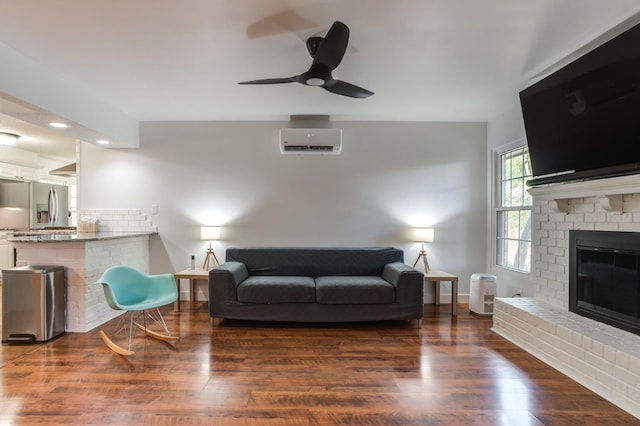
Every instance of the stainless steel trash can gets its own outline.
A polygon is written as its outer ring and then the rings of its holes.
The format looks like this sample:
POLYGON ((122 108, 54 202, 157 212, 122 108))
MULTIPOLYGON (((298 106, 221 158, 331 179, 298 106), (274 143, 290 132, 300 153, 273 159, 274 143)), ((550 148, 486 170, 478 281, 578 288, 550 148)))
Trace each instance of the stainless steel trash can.
POLYGON ((2 299, 2 342, 13 343, 30 343, 38 341, 46 341, 64 333, 66 322, 66 283, 65 270, 63 266, 44 265, 34 265, 7 269, 3 270, 2 299))

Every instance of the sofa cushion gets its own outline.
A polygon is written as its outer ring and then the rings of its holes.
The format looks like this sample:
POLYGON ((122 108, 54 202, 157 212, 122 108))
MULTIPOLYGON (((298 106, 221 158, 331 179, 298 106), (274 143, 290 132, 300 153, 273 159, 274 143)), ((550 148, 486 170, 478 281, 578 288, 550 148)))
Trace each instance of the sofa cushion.
POLYGON ((395 300, 395 290, 394 286, 380 277, 370 276, 325 276, 316 279, 316 299, 319 304, 380 304, 393 303, 395 300))
POLYGON ((239 302, 248 303, 315 303, 315 283, 313 279, 309 277, 293 276, 250 276, 239 284, 237 288, 237 298, 239 302))

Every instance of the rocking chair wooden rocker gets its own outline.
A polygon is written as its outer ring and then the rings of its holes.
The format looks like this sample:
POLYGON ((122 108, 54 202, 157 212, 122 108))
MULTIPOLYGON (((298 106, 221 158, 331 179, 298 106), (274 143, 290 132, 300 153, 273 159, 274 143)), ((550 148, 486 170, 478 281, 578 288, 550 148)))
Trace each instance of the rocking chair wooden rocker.
POLYGON ((102 284, 107 303, 113 310, 125 310, 125 314, 121 316, 119 324, 110 337, 103 330, 99 330, 99 335, 107 347, 121 355, 132 355, 136 352, 131 350, 132 341, 135 334, 134 326, 143 331, 150 337, 164 341, 175 341, 180 337, 171 335, 159 309, 159 307, 172 303, 179 297, 173 274, 148 275, 128 266, 115 266, 106 270, 96 283, 102 284), (122 333, 125 335, 128 345, 126 349, 114 342, 114 337, 122 333), (160 327, 162 332, 151 331, 147 326, 147 317, 160 327))

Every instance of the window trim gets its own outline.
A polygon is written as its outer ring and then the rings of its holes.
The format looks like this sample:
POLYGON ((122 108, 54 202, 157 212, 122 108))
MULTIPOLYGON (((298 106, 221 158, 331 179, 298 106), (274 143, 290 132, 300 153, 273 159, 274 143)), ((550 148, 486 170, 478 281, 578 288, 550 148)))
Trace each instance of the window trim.
POLYGON ((491 252, 491 266, 502 270, 509 271, 524 276, 530 276, 533 269, 533 257, 530 262, 532 269, 528 272, 498 264, 498 256, 497 252, 498 240, 498 212, 509 210, 530 210, 533 219, 533 206, 529 207, 524 207, 520 206, 510 208, 501 206, 501 156, 509 151, 525 147, 527 147, 527 142, 525 138, 521 138, 512 142, 492 149, 491 152, 492 159, 491 164, 491 221, 491 242, 490 246, 491 252))

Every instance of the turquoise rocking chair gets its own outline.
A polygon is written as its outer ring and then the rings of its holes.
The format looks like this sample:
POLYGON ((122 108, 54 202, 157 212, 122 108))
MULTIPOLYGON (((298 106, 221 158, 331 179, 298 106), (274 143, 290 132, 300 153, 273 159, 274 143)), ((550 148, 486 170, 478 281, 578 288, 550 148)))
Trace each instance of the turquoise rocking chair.
POLYGON ((105 345, 115 352, 122 355, 134 355, 131 347, 136 328, 142 330, 150 337, 165 341, 179 340, 179 337, 171 335, 160 311, 159 307, 175 302, 179 296, 173 274, 148 275, 128 266, 114 266, 106 270, 99 279, 97 283, 102 284, 107 303, 112 309, 126 311, 125 315, 121 315, 120 322, 110 337, 101 329, 99 333, 105 345), (128 345, 126 349, 115 343, 115 337, 123 333, 128 345), (159 332, 150 330, 147 326, 147 317, 163 330, 159 332))

